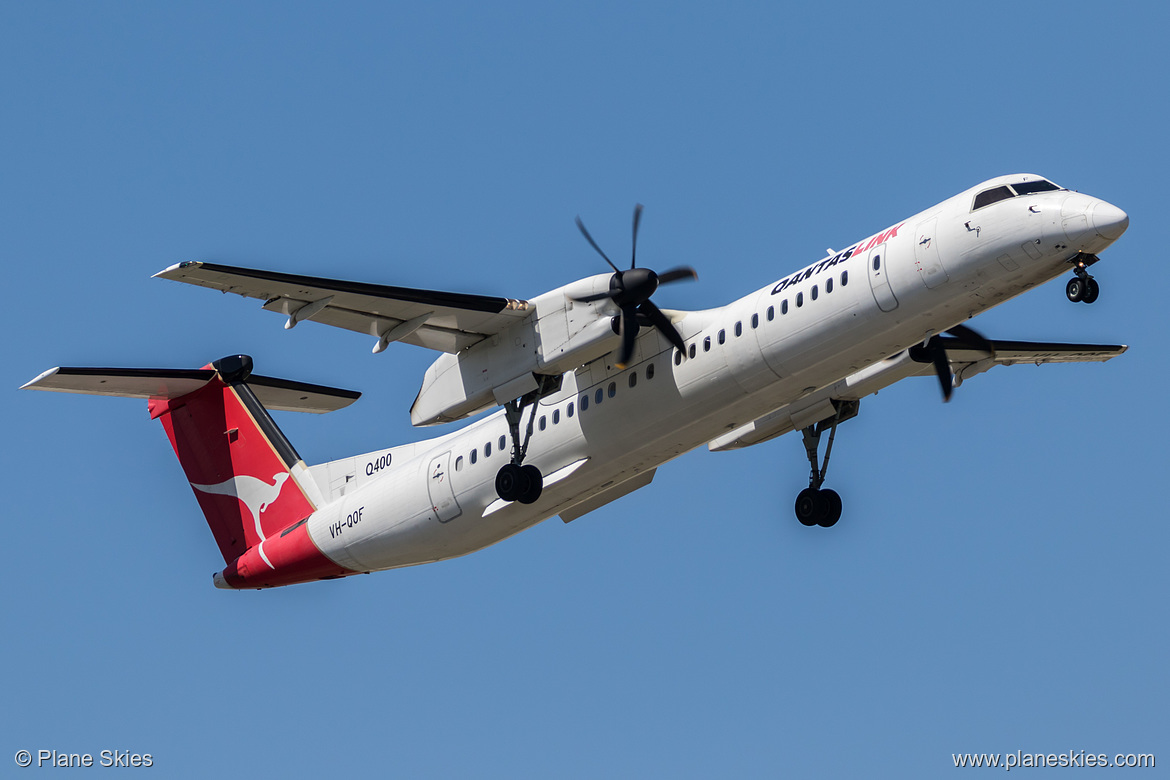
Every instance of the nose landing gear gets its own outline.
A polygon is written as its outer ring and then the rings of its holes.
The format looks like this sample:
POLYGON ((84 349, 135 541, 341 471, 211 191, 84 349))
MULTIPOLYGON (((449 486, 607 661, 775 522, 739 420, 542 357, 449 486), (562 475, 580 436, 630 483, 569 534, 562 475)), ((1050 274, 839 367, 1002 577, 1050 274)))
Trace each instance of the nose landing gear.
POLYGON ((1066 295, 1071 302, 1083 302, 1091 304, 1096 301, 1100 293, 1099 284, 1087 271, 1087 266, 1097 260, 1095 256, 1081 254, 1072 260, 1076 276, 1066 284, 1066 295))

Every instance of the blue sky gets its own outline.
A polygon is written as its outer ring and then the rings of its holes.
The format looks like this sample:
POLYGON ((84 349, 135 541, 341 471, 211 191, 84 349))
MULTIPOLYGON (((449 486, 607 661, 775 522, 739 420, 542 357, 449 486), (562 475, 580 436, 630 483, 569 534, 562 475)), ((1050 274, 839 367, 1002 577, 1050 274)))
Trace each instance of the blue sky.
POLYGON ((940 776, 956 752, 1151 752, 1170 764, 1165 481, 1166 314, 1158 240, 1166 211, 1166 9, 1147 3, 820 4, 704 3, 283 4, 9 3, 0 6, 0 254, 3 269, 5 526, 0 763, 20 749, 149 751, 164 776, 390 774, 398 776, 940 776), (327 417, 281 415, 278 422, 310 463, 424 437, 407 417, 430 353, 401 344, 372 356, 370 339, 308 324, 290 333, 255 303, 149 278, 176 261, 206 260, 363 281, 524 297, 606 270, 572 225, 579 213, 611 256, 627 251, 631 207, 646 203, 638 257, 654 268, 693 264, 701 281, 667 288, 655 300, 674 309, 718 306, 989 177, 1027 170, 1122 206, 1132 227, 1096 268, 1102 299, 1074 307, 1055 283, 987 313, 973 324, 989 337, 1131 344, 1129 353, 1107 364, 999 368, 962 386, 949 406, 925 378, 885 390, 839 431, 829 478, 846 508, 832 532, 798 526, 790 504, 808 477, 801 442, 790 436, 734 454, 692 453, 660 470, 653 486, 566 526, 556 519, 463 560, 335 582, 240 595, 213 590, 209 575, 223 564, 162 432, 141 403, 15 391, 52 365, 198 366, 226 354, 251 353, 259 372, 362 390, 360 403, 327 417))

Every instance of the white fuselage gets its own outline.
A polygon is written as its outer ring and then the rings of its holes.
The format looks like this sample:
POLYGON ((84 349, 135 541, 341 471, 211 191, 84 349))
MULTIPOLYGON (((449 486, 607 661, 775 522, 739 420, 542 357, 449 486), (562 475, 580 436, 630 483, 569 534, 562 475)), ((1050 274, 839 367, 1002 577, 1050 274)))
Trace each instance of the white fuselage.
MULTIPOLYGON (((527 462, 538 467, 546 479, 543 494, 533 505, 500 502, 495 491, 496 472, 511 457, 507 425, 502 410, 443 437, 322 464, 311 469, 329 502, 308 519, 309 537, 326 556, 349 570, 372 571, 446 559, 479 550, 559 513, 569 520, 647 483, 659 465, 777 410, 789 410, 796 427, 817 421, 817 403, 824 405, 832 388, 853 375, 873 376, 877 364, 1012 297, 1069 272, 1072 257, 1105 249, 1117 236, 1118 209, 1088 196, 1063 190, 1014 197, 972 210, 975 195, 997 185, 1040 177, 1010 176, 984 183, 721 308, 695 312, 668 312, 689 349, 681 357, 656 329, 642 328, 631 365, 620 371, 609 354, 565 374, 560 391, 539 400, 527 462)), ((599 317, 614 313, 604 303, 575 305, 597 307, 599 317)), ((880 387, 907 375, 892 370, 880 387)))

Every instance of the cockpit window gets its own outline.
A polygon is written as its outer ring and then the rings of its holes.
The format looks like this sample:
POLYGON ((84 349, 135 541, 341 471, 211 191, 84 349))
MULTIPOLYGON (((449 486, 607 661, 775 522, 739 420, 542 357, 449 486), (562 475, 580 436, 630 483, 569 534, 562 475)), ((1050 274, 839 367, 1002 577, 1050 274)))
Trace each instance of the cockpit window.
POLYGON ((992 204, 996 202, 1014 197, 1013 191, 1006 186, 1000 186, 979 193, 975 198, 972 210, 976 210, 992 204))
POLYGON ((1017 195, 1026 195, 1041 192, 1056 191, 1061 189, 1049 181, 1043 180, 1015 183, 1011 185, 1017 195))

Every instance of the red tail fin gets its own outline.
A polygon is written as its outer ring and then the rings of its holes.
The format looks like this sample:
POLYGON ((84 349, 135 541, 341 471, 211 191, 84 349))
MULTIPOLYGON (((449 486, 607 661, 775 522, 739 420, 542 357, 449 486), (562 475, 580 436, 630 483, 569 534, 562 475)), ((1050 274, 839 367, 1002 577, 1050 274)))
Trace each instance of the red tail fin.
POLYGON ((251 361, 244 355, 213 362, 217 375, 196 391, 177 398, 153 398, 149 405, 152 418, 160 419, 226 562, 230 562, 274 533, 311 514, 321 499, 301 459, 244 380, 250 375, 251 361))

